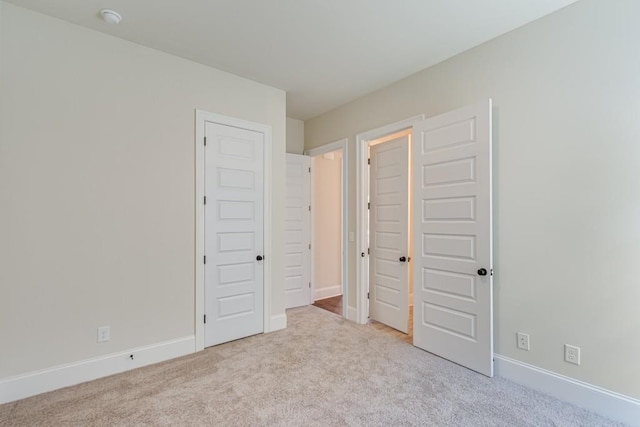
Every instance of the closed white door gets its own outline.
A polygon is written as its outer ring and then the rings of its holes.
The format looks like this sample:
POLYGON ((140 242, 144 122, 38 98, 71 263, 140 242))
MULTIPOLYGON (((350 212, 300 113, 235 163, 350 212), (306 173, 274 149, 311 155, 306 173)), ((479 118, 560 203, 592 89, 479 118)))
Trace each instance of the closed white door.
POLYGON ((416 236, 414 242, 414 279, 416 284, 414 292, 414 345, 488 376, 493 377, 492 291, 491 138, 491 101, 457 110, 425 120, 414 127, 414 220, 416 236))
POLYGON ((285 212, 285 308, 290 308, 311 304, 310 273, 310 256, 311 252, 310 243, 311 220, 310 203, 310 156, 286 154, 286 189, 285 212))
POLYGON ((264 133, 208 122, 206 126, 205 167, 205 302, 205 345, 210 346, 263 332, 264 293, 263 288, 263 207, 264 133))
POLYGON ((409 224, 408 197, 409 136, 404 136, 384 143, 372 146, 370 150, 370 254, 369 262, 370 276, 369 294, 369 310, 370 318, 390 326, 404 333, 408 333, 409 309, 409 294, 408 273, 409 265, 408 230, 409 224))

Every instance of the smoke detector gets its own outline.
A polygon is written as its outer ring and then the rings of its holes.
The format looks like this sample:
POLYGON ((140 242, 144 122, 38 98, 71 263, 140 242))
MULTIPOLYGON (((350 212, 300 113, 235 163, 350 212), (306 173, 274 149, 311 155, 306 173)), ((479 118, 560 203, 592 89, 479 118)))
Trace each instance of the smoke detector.
POLYGON ((100 11, 100 14, 102 18, 106 23, 113 24, 119 24, 122 18, 120 14, 112 10, 108 9, 104 9, 100 11))

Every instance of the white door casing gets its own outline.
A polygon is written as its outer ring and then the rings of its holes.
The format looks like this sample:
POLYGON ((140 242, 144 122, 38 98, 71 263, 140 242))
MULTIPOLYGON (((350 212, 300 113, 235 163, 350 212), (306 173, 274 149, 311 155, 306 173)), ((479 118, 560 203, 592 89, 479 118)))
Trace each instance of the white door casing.
POLYGON ((491 100, 479 104, 466 107, 424 120, 414 126, 413 175, 415 240, 414 245, 414 345, 488 376, 493 376, 492 277, 491 119, 491 100))
POLYGON ((405 333, 408 333, 409 309, 409 281, 409 249, 408 244, 409 222, 409 136, 405 136, 370 147, 371 158, 370 173, 370 248, 369 267, 370 286, 369 311, 371 319, 381 322, 405 333))
POLYGON ((205 150, 205 194, 207 198, 204 211, 205 221, 205 253, 206 257, 204 277, 205 287, 205 346, 210 346, 264 332, 264 273, 263 262, 260 258, 264 256, 264 191, 263 187, 264 161, 264 133, 206 121, 205 128, 206 145, 205 150))
POLYGON ((289 308, 307 305, 312 302, 310 284, 311 253, 310 242, 311 225, 310 198, 310 156, 286 154, 286 190, 285 213, 285 252, 284 257, 285 279, 285 308, 289 308))

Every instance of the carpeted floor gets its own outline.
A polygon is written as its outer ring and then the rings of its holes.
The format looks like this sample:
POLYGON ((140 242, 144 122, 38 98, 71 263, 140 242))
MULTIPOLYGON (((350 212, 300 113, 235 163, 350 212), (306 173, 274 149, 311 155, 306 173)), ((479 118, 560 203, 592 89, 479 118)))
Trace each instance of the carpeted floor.
POLYGON ((489 379, 423 351, 365 325, 357 325, 329 312, 311 306, 287 311, 289 327, 285 330, 232 342, 181 358, 0 406, 0 426, 117 425, 125 426, 152 425, 248 426, 253 425, 329 426, 340 425, 363 426, 610 426, 621 425, 550 397, 499 378, 489 379))

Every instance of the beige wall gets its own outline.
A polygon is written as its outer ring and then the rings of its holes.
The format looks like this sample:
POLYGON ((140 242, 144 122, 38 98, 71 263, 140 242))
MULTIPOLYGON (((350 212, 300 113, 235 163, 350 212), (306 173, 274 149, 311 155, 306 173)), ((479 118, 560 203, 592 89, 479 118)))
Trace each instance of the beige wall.
POLYGON ((342 276, 341 268, 342 238, 342 164, 341 151, 312 157, 313 185, 312 193, 313 243, 313 276, 312 280, 315 300, 341 294, 342 276), (334 158, 324 158, 330 155, 334 158))
MULTIPOLYGON (((640 2, 633 0, 606 1, 582 0, 560 11, 305 123, 306 149, 349 136, 349 193, 355 194, 355 134, 422 113, 431 116, 491 97, 494 101, 495 253, 495 349, 497 353, 640 399, 640 332, 638 269, 640 254, 640 109, 640 25, 640 2), (582 347, 582 365, 578 367, 562 361, 565 342, 582 347), (516 330, 531 334, 531 352, 516 349, 516 330)), ((349 301, 355 301, 355 242, 349 244, 349 301)), ((355 231, 355 198, 350 199, 349 231, 355 231)))
POLYGON ((287 117, 286 120, 286 152, 293 154, 303 154, 304 150, 304 122, 300 120, 294 119, 287 117))
POLYGON ((196 108, 272 126, 273 140, 273 193, 272 315, 284 314, 282 251, 285 154, 285 92, 4 3, 2 7, 1 31, 0 172, 0 378, 178 338, 194 335, 194 125, 196 108), (96 327, 111 325, 111 342, 96 344, 96 327))

